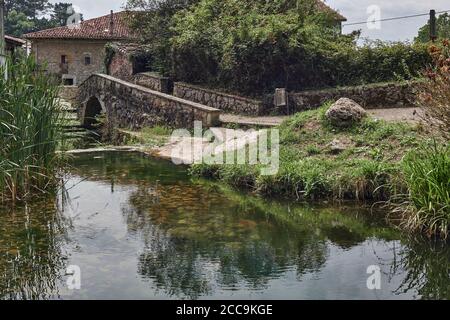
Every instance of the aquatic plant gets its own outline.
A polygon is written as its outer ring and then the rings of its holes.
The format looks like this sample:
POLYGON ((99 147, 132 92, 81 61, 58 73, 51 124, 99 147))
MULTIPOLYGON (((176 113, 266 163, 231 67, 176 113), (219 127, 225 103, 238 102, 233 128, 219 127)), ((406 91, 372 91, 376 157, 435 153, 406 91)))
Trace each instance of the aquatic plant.
MULTIPOLYGON (((7 62, 7 79, 0 76, 0 202, 15 202, 19 200, 24 200, 37 193, 41 194, 47 192, 54 180, 54 170, 58 159, 55 152, 58 142, 61 138, 61 118, 60 106, 57 101, 58 87, 53 78, 46 75, 31 57, 7 62)), ((0 73, 5 74, 4 68, 0 73)))
POLYGON ((401 212, 402 216, 403 226, 409 230, 418 230, 426 232, 430 236, 436 235, 446 238, 448 234, 450 222, 450 146, 439 147, 437 144, 432 147, 426 148, 408 153, 404 159, 402 167, 409 192, 405 197, 404 205, 399 206, 396 210, 401 212))

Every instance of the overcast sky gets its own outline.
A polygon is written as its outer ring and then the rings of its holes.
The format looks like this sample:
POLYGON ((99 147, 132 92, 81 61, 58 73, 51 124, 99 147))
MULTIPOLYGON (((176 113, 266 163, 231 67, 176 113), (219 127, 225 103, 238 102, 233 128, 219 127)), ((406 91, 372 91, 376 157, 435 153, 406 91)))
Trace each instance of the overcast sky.
MULTIPOLYGON (((379 7, 382 20, 386 18, 426 13, 431 9, 438 11, 450 10, 450 0, 327 0, 326 2, 333 8, 338 10, 349 19, 347 23, 367 21, 368 17, 367 10, 369 6, 374 5, 379 7)), ((425 16, 407 19, 385 22, 381 23, 380 29, 375 29, 369 30, 365 24, 356 26, 350 26, 344 27, 344 33, 348 33, 356 29, 362 29, 362 36, 372 39, 378 39, 394 41, 400 40, 401 41, 412 40, 417 34, 418 29, 427 22, 428 18, 425 16)), ((72 3, 80 8, 86 20, 87 19, 107 14, 111 9, 115 11, 121 10, 126 2, 126 0, 71 0, 72 3)), ((53 0, 50 2, 61 2, 61 0, 53 0)))

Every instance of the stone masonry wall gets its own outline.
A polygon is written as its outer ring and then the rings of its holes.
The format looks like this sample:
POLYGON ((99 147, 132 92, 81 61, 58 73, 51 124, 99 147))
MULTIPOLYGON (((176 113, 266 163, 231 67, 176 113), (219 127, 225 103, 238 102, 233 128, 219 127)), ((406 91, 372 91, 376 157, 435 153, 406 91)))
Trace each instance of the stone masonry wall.
POLYGON ((148 72, 144 73, 139 73, 135 75, 133 79, 136 84, 146 87, 150 89, 164 93, 170 93, 171 90, 170 85, 170 80, 168 77, 164 77, 156 73, 148 72))
POLYGON ((259 115, 263 115, 265 111, 262 101, 255 100, 233 95, 228 94, 180 82, 176 82, 174 85, 174 90, 173 94, 178 97, 206 105, 215 108, 219 109, 225 112, 238 114, 258 116, 259 115))
POLYGON ((106 75, 92 75, 80 88, 80 93, 78 97, 79 113, 80 118, 83 119, 87 102, 94 97, 98 99, 105 110, 109 123, 122 128, 138 129, 147 126, 162 125, 166 125, 178 128, 192 128, 195 121, 201 121, 205 127, 213 126, 219 123, 220 110, 189 101, 159 92, 106 75))
POLYGON ((93 74, 102 72, 104 68, 104 56, 105 52, 104 47, 107 41, 83 40, 43 40, 33 40, 32 47, 32 53, 36 58, 38 63, 47 65, 47 72, 54 74, 61 74, 61 56, 65 54, 67 61, 67 76, 74 77, 74 86, 81 83, 93 74), (85 55, 91 56, 91 63, 85 66, 85 55))
POLYGON ((108 74, 112 76, 123 80, 130 81, 133 79, 133 64, 127 54, 117 50, 112 58, 110 64, 108 68, 108 74))
POLYGON ((61 86, 59 90, 59 98, 60 98, 69 102, 75 102, 77 98, 79 92, 77 86, 61 86))
POLYGON ((313 91, 297 92, 293 92, 289 93, 289 107, 292 113, 308 109, 316 108, 328 101, 334 101, 343 97, 349 98, 357 102, 363 107, 367 109, 382 108, 395 108, 412 106, 414 102, 414 98, 415 84, 403 83, 390 83, 386 84, 377 84, 361 86, 313 91))

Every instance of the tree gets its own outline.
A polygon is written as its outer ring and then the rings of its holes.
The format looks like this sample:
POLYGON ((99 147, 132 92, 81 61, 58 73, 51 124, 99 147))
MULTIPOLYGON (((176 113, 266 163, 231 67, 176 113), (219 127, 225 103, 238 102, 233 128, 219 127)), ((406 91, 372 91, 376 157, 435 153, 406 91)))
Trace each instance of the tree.
POLYGON ((144 47, 154 57, 150 62, 152 70, 167 74, 171 73, 171 63, 170 59, 171 53, 171 45, 170 40, 173 35, 172 26, 172 19, 175 14, 180 11, 188 8, 193 4, 199 2, 199 0, 128 0, 126 8, 137 13, 131 16, 130 23, 131 27, 139 33, 144 47))
POLYGON ((5 25, 6 33, 17 36, 20 36, 26 33, 65 25, 69 16, 72 14, 68 9, 73 4, 69 3, 62 3, 62 2, 54 4, 49 3, 49 0, 5 0, 5 25))
POLYGON ((202 0, 187 10, 181 11, 174 16, 172 29, 174 34, 171 40, 173 56, 174 72, 179 78, 189 82, 206 83, 226 87, 234 91, 250 95, 270 92, 276 87, 283 87, 291 89, 296 86, 304 86, 316 82, 319 73, 313 69, 324 61, 324 56, 336 52, 336 45, 341 44, 354 48, 354 37, 341 36, 335 27, 337 23, 332 13, 318 9, 316 0, 290 1, 292 0, 266 1, 244 0, 240 1, 202 0))
POLYGON ((19 37, 23 34, 33 30, 35 27, 35 23, 31 20, 23 13, 15 10, 11 10, 6 18, 5 25, 5 30, 7 34, 19 37))
MULTIPOLYGON (((444 13, 439 16, 436 20, 437 34, 438 39, 445 39, 450 38, 450 14, 448 13, 444 13)), ((418 35, 415 39, 415 43, 416 42, 426 43, 430 41, 430 21, 428 21, 427 24, 420 28, 418 35)))
POLYGON ((395 80, 399 78, 409 79, 430 60, 424 44, 411 45, 407 44, 368 44, 361 48, 356 45, 357 34, 341 35, 335 11, 323 9, 321 0, 167 0, 128 0, 128 8, 132 10, 131 24, 142 38, 142 44, 151 56, 149 67, 154 71, 161 72, 180 81, 202 84, 252 96, 261 96, 281 87, 291 90, 352 85, 395 80))
POLYGON ((25 14, 28 18, 33 19, 37 18, 40 14, 49 10, 52 6, 49 2, 49 0, 5 0, 5 13, 7 17, 12 10, 25 14))

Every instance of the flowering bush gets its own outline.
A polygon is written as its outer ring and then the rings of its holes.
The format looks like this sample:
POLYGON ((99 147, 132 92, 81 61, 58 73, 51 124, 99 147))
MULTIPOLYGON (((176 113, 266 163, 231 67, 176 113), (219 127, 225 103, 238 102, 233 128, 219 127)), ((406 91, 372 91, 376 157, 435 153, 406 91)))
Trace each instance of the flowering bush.
POLYGON ((450 136, 450 41, 447 39, 442 41, 442 46, 431 45, 429 49, 429 52, 433 60, 433 65, 426 70, 426 75, 427 81, 421 86, 418 98, 419 106, 423 108, 425 112, 423 118, 429 124, 434 128, 438 129, 441 134, 447 138, 450 136))

